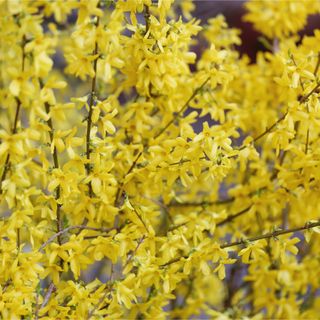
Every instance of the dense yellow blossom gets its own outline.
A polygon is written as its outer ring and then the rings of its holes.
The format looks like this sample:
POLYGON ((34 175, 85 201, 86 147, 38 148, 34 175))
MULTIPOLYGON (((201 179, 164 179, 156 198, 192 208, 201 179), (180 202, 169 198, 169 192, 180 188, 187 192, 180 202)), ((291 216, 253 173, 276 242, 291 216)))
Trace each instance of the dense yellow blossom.
POLYGON ((211 17, 206 26, 191 16, 195 6, 192 1, 152 0, 68 0, 0 0, 0 42, 0 319, 185 319, 205 316, 217 319, 315 319, 319 318, 320 240, 319 203, 320 169, 320 78, 320 30, 302 38, 297 34, 305 25, 309 15, 320 11, 319 2, 315 0, 295 1, 247 1, 245 18, 267 38, 268 48, 251 61, 236 50, 241 43, 239 30, 229 28, 223 16, 211 17), (205 46, 198 55, 194 46, 200 43, 205 42, 205 46))

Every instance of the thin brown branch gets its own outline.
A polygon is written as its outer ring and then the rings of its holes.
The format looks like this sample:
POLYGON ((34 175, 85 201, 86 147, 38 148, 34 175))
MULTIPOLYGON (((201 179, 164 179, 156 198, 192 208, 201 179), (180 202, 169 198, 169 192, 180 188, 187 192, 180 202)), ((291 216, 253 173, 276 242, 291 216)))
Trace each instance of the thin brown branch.
MULTIPOLYGON (((97 62, 99 57, 96 57, 93 61, 93 65, 94 75, 92 79, 91 85, 91 89, 89 101, 89 110, 87 118, 86 142, 86 157, 88 161, 88 162, 85 167, 86 167, 86 171, 88 176, 90 175, 92 168, 90 161, 91 149, 91 137, 90 139, 92 124, 92 120, 93 108, 96 96, 96 92, 97 70, 97 62)), ((93 191, 91 181, 88 183, 89 189, 89 198, 93 197, 93 191)), ((96 40, 95 45, 95 47, 92 54, 97 55, 99 50, 98 46, 98 42, 96 40)), ((99 22, 99 17, 96 17, 96 21, 95 25, 97 29, 99 22)))
MULTIPOLYGON (((11 131, 12 135, 16 134, 17 132, 18 121, 20 113, 21 107, 21 100, 18 98, 16 98, 17 106, 16 104, 16 109, 13 126, 11 131)), ((2 184, 5 179, 10 167, 10 155, 9 152, 6 158, 5 163, 3 167, 4 168, 1 176, 0 183, 0 195, 3 193, 2 184)), ((21 44, 22 54, 21 69, 22 73, 24 72, 25 68, 25 55, 26 57, 25 50, 25 46, 27 42, 26 36, 24 35, 23 35, 21 44)))
POLYGON ((146 29, 145 34, 147 34, 150 28, 150 12, 149 7, 148 5, 144 5, 144 12, 145 10, 144 16, 146 25, 146 29))
MULTIPOLYGON (((56 218, 56 229, 58 233, 60 232, 62 228, 61 217, 61 205, 58 201, 60 197, 61 193, 60 185, 58 185, 55 190, 55 200, 57 201, 56 218)), ((53 160, 54 167, 55 169, 59 169, 59 165, 58 152, 56 146, 54 145, 52 156, 53 160)), ((50 139, 50 143, 52 144, 54 140, 54 128, 53 123, 51 117, 48 118, 47 123, 50 129, 49 134, 50 139)), ((50 111, 50 106, 48 102, 45 102, 45 109, 47 114, 49 115, 50 111)), ((59 235, 58 237, 58 242, 60 246, 61 244, 61 239, 59 235)), ((41 81, 41 85, 43 88, 43 84, 41 81)))
POLYGON ((123 271, 135 255, 141 244, 142 244, 146 237, 146 235, 144 235, 138 240, 137 245, 132 254, 129 255, 127 259, 125 265, 124 263, 123 269, 123 271))
POLYGON ((221 246, 222 249, 240 245, 242 244, 246 244, 249 242, 253 242, 264 239, 268 239, 277 237, 282 235, 311 229, 320 226, 320 221, 319 221, 311 223, 307 223, 303 226, 290 229, 278 230, 277 230, 273 232, 267 233, 263 235, 256 236, 251 238, 243 239, 229 243, 227 243, 221 246))
POLYGON ((210 77, 208 77, 199 87, 195 89, 193 93, 186 102, 179 110, 169 122, 155 135, 154 139, 156 139, 160 136, 173 124, 176 119, 178 119, 188 106, 190 103, 197 95, 203 88, 207 83, 210 79, 210 77))
POLYGON ((143 225, 145 229, 147 232, 148 234, 149 232, 149 231, 145 222, 142 218, 141 216, 134 206, 132 206, 136 215, 140 221, 143 225))
POLYGON ((315 92, 317 91, 317 90, 320 86, 320 82, 318 82, 314 88, 306 95, 301 97, 299 100, 300 103, 302 103, 306 102, 311 95, 315 92))
POLYGON ((111 293, 113 286, 113 284, 111 284, 108 288, 104 294, 99 300, 98 302, 88 314, 88 318, 87 319, 89 320, 94 314, 98 309, 102 303, 108 295, 109 294, 111 293))
MULTIPOLYGON (((268 239, 275 238, 282 235, 311 229, 320 226, 320 221, 319 221, 311 223, 310 221, 303 226, 290 229, 280 230, 276 230, 276 231, 253 237, 239 240, 221 245, 220 248, 223 249, 240 245, 245 245, 251 242, 254 242, 263 239, 268 239)), ((181 261, 181 259, 186 259, 190 256, 188 255, 185 255, 178 257, 171 260, 161 265, 160 264, 160 268, 164 268, 168 266, 177 262, 181 261)))
POLYGON ((249 206, 242 210, 236 213, 229 216, 223 220, 216 224, 218 225, 215 226, 219 227, 225 225, 227 223, 232 221, 242 215, 246 213, 251 209, 252 205, 249 206))
POLYGON ((39 311, 46 306, 49 301, 52 294, 56 289, 56 288, 53 282, 51 282, 48 289, 43 302, 39 310, 39 311))
POLYGON ((317 61, 314 71, 314 75, 316 76, 318 72, 320 65, 320 51, 318 54, 317 61))
POLYGON ((43 243, 39 249, 39 251, 42 251, 46 246, 52 242, 58 237, 70 231, 75 229, 82 230, 86 230, 97 231, 107 233, 113 230, 115 230, 115 228, 99 228, 91 227, 84 225, 78 225, 74 226, 70 226, 58 232, 53 235, 44 243, 43 243))
MULTIPOLYGON (((252 140, 252 143, 254 143, 256 142, 272 131, 272 129, 276 127, 280 122, 284 120, 288 113, 288 111, 286 111, 281 117, 268 128, 263 132, 252 140)), ((241 150, 247 147, 246 144, 239 149, 241 150)))
POLYGON ((169 207, 198 207, 196 206, 203 207, 217 205, 222 205, 230 203, 234 201, 235 201, 235 197, 232 197, 228 198, 214 201, 210 201, 194 202, 172 202, 167 205, 169 207))
MULTIPOLYGON (((116 193, 114 205, 115 206, 119 207, 120 205, 120 200, 122 196, 124 186, 124 182, 121 182, 119 185, 119 186, 116 193)), ((143 151, 141 151, 136 157, 135 159, 128 170, 124 176, 124 178, 130 174, 135 167, 136 165, 143 153, 143 151)))

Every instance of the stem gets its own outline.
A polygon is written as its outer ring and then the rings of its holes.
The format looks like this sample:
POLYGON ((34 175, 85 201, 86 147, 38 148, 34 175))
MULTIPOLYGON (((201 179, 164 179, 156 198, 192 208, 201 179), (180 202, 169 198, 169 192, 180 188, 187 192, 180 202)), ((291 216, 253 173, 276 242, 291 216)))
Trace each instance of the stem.
POLYGON ((90 227, 83 225, 78 225, 74 226, 71 226, 64 229, 56 233, 52 236, 44 243, 43 243, 39 249, 39 251, 41 251, 49 244, 55 240, 55 239, 63 234, 75 229, 83 230, 87 230, 103 232, 107 233, 115 229, 116 228, 100 228, 90 227))
MULTIPOLYGON (((18 98, 16 98, 17 104, 16 109, 13 126, 11 131, 13 135, 17 133, 17 128, 21 107, 21 100, 18 98)), ((1 176, 0 183, 0 196, 3 192, 2 185, 3 182, 6 178, 7 173, 10 167, 10 155, 9 152, 6 158, 4 166, 4 170, 1 176)), ((25 46, 27 42, 26 37, 27 36, 23 35, 21 44, 22 54, 22 58, 21 69, 22 73, 24 72, 25 68, 25 46)))
MULTIPOLYGON (((60 185, 58 185, 55 190, 55 199, 57 203, 56 216, 56 229, 58 233, 60 232, 62 228, 61 223, 61 206, 62 205, 57 202, 59 200, 61 193, 60 185)), ((59 169, 58 151, 57 150, 56 146, 55 145, 53 151, 52 155, 54 166, 55 169, 59 169)), ((49 133, 51 145, 53 143, 54 137, 54 129, 51 117, 47 120, 47 123, 50 129, 49 133)), ((45 105, 45 109, 47 114, 51 113, 50 112, 50 106, 48 102, 46 102, 45 105)), ((58 236, 58 244, 61 245, 62 241, 60 236, 58 236)), ((43 85, 41 82, 41 86, 43 87, 43 85)))
MULTIPOLYGON (((9 152, 6 158, 4 166, 4 170, 1 176, 0 183, 0 196, 3 192, 2 185, 3 182, 6 178, 7 173, 10 167, 10 154, 9 152)), ((16 98, 17 103, 15 115, 14 122, 12 130, 12 135, 16 134, 17 130, 18 121, 20 113, 21 107, 21 100, 18 98, 16 98)), ((25 37, 27 36, 23 35, 21 45, 22 53, 21 72, 23 73, 25 69, 25 46, 27 42, 25 37)), ((17 248, 19 252, 19 250, 21 241, 20 236, 20 228, 18 228, 17 231, 17 248)))
POLYGON ((299 100, 300 103, 302 103, 306 102, 311 95, 320 87, 320 82, 318 83, 317 83, 315 87, 306 95, 301 97, 299 100))
POLYGON ((320 221, 312 223, 308 223, 301 227, 293 228, 291 229, 279 230, 262 235, 257 236, 250 238, 240 240, 229 243, 227 243, 221 246, 222 249, 230 247, 237 246, 242 244, 246 244, 248 242, 252 242, 257 241, 263 239, 267 239, 276 237, 282 235, 299 231, 307 230, 320 226, 320 221))
POLYGON ((155 135, 154 139, 156 139, 164 133, 167 129, 169 127, 173 124, 175 120, 179 118, 179 117, 185 110, 188 106, 189 104, 195 97, 199 92, 207 83, 210 79, 210 77, 208 77, 193 93, 190 97, 186 102, 175 115, 159 132, 159 133, 155 135))
POLYGON ((233 220, 247 212, 251 209, 252 205, 251 205, 246 208, 236 213, 229 216, 223 220, 216 224, 218 225, 215 226, 219 227, 222 226, 227 223, 233 220))
POLYGON ((231 197, 225 199, 213 201, 194 202, 181 202, 183 203, 176 202, 172 202, 168 204, 168 207, 191 207, 202 206, 200 207, 206 206, 221 205, 230 203, 234 201, 235 201, 235 197, 231 197))
MULTIPOLYGON (((86 156, 87 160, 90 160, 91 150, 90 145, 91 141, 90 137, 92 125, 92 115, 96 92, 97 68, 97 62, 99 57, 96 57, 93 62, 94 76, 92 79, 90 96, 89 105, 89 111, 87 119, 86 141, 86 156)), ((88 183, 89 189, 89 197, 92 198, 93 196, 93 191, 91 181, 88 183)), ((99 50, 98 46, 98 42, 96 40, 94 50, 92 54, 97 56, 99 50)), ((86 171, 88 176, 90 175, 91 171, 91 164, 87 162, 86 167, 86 171)), ((97 28, 99 24, 99 18, 98 16, 95 25, 97 28)))
MULTIPOLYGON (((120 199, 122 195, 123 192, 124 182, 121 182, 117 190, 115 198, 114 206, 120 206, 120 199)), ((128 170, 124 176, 124 178, 130 174, 135 167, 138 161, 142 155, 143 153, 143 151, 141 151, 137 156, 128 170)))
MULTIPOLYGON (((259 140, 267 134, 272 131, 272 129, 278 125, 281 121, 283 121, 288 113, 288 111, 286 111, 281 117, 268 128, 263 132, 255 138, 253 139, 252 143, 254 143, 259 140)), ((247 147, 246 146, 246 145, 242 147, 239 149, 242 150, 247 147)))
POLYGON ((317 62, 315 67, 314 74, 316 76, 318 72, 320 65, 320 51, 318 54, 317 62))
POLYGON ((145 11, 144 15, 146 26, 146 30, 145 34, 147 34, 150 28, 150 13, 149 6, 145 5, 144 4, 144 9, 145 11))
MULTIPOLYGON (((320 226, 320 221, 319 221, 311 223, 307 223, 303 226, 290 229, 280 230, 253 237, 232 242, 221 245, 220 248, 223 249, 236 246, 243 244, 247 244, 248 242, 252 242, 257 241, 263 239, 267 239, 274 238, 281 235, 292 233, 299 231, 307 230, 320 226)), ((173 259, 161 265, 160 264, 160 268, 163 268, 168 266, 174 263, 178 262, 182 259, 186 259, 190 256, 189 255, 185 255, 173 259)))

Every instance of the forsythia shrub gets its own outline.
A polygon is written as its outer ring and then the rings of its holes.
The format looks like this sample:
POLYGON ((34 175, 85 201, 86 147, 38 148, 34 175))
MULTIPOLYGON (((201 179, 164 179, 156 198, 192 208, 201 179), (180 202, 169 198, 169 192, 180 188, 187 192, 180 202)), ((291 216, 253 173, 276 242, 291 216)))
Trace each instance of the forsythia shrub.
POLYGON ((305 26, 308 15, 320 12, 320 1, 248 1, 246 18, 265 36, 266 51, 258 53, 255 63, 238 53, 236 46, 240 44, 239 31, 228 27, 222 16, 213 17, 204 27, 190 15, 194 7, 191 1, 111 0, 1 0, 0 41, 0 124, 0 205, 0 313, 2 319, 183 319, 192 317, 272 319, 318 319, 320 312, 320 236, 320 201, 320 30, 315 30, 313 36, 300 37, 297 32, 305 26), (198 56, 192 50, 199 39, 207 45, 198 56), (202 123, 199 131, 199 118, 204 116, 211 121, 202 123))

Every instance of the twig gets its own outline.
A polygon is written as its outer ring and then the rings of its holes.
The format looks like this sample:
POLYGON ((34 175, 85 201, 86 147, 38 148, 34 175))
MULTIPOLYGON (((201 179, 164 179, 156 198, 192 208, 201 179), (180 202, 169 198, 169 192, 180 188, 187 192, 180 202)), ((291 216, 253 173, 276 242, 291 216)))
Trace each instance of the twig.
POLYGON ((134 206, 132 206, 136 215, 140 221, 143 225, 145 229, 147 232, 148 234, 149 232, 148 228, 145 222, 142 218, 141 216, 134 206))
POLYGON ((143 235, 138 241, 137 245, 132 254, 129 255, 127 259, 125 265, 124 263, 123 269, 127 268, 126 267, 135 255, 141 244, 142 244, 146 237, 146 235, 143 235))
POLYGON ((249 206, 242 210, 236 213, 229 216, 223 220, 216 224, 218 225, 215 226, 219 227, 233 220, 247 212, 252 208, 252 205, 249 206))
MULTIPOLYGON (((10 167, 10 155, 8 152, 8 154, 5 161, 3 173, 2 173, 0 181, 0 196, 3 192, 2 185, 3 182, 6 178, 7 173, 10 167)), ((17 131, 17 126, 20 112, 21 108, 21 100, 18 98, 16 98, 17 105, 16 108, 15 116, 13 126, 11 131, 13 136, 17 131)), ((25 46, 27 42, 26 37, 27 36, 23 35, 21 45, 22 52, 22 56, 21 71, 24 72, 25 66, 25 46)))
POLYGON ((91 227, 84 225, 78 225, 74 226, 70 226, 56 233, 52 236, 44 243, 43 243, 39 249, 39 251, 41 251, 49 244, 54 241, 54 239, 72 230, 76 229, 83 230, 87 230, 103 232, 107 233, 113 230, 115 230, 115 228, 99 228, 91 227))
POLYGON ((146 25, 146 29, 145 34, 147 34, 150 28, 150 12, 149 7, 148 5, 144 5, 144 9, 145 11, 144 16, 146 25))
POLYGON ((220 205, 231 203, 231 202, 235 201, 235 197, 231 197, 225 199, 213 201, 194 202, 172 202, 168 204, 168 207, 195 207, 199 206, 203 207, 207 206, 220 205))
POLYGON ((174 116, 159 132, 159 133, 155 135, 154 139, 156 139, 164 133, 167 129, 167 128, 171 126, 174 122, 185 110, 188 106, 189 104, 202 89, 207 83, 210 79, 210 77, 208 77, 193 93, 190 97, 186 102, 174 116))
MULTIPOLYGON (((56 229, 58 233, 60 232, 62 228, 61 221, 61 205, 58 201, 60 197, 61 192, 60 185, 58 185, 55 190, 55 199, 57 203, 56 216, 56 229)), ((57 150, 56 146, 54 144, 54 147, 52 155, 54 167, 55 169, 59 169, 58 151, 57 150)), ((50 143, 52 144, 54 140, 54 128, 51 117, 47 120, 47 123, 50 129, 49 133, 50 139, 50 143)), ((47 114, 49 115, 50 111, 50 106, 48 102, 45 102, 45 109, 47 114)), ((61 244, 61 239, 59 235, 58 237, 58 242, 60 246, 61 244)), ((44 84, 40 81, 42 88, 44 84)))
POLYGON ((314 88, 306 95, 301 97, 299 100, 300 103, 302 103, 306 102, 311 95, 320 87, 320 82, 318 82, 314 88))
MULTIPOLYGON (((86 167, 86 171, 88 176, 90 175, 91 171, 90 154, 91 156, 91 146, 90 148, 91 140, 90 136, 91 134, 92 120, 93 108, 95 100, 96 91, 97 69, 97 62, 99 57, 96 57, 93 61, 93 65, 94 75, 92 79, 90 96, 89 105, 89 110, 87 120, 86 141, 86 157, 88 161, 88 162, 85 167, 86 167)), ((95 45, 95 47, 92 54, 97 56, 99 50, 98 46, 98 42, 96 40, 95 45)), ((91 180, 88 184, 89 188, 89 197, 91 198, 93 195, 92 182, 91 184, 91 180)), ((95 25, 97 29, 100 20, 99 17, 96 17, 96 21, 95 25)))
POLYGON ((221 246, 222 249, 248 243, 248 242, 252 242, 264 239, 274 238, 278 236, 290 233, 294 233, 294 232, 306 230, 320 226, 320 221, 312 223, 306 223, 304 226, 290 229, 279 230, 262 235, 256 236, 251 238, 243 239, 229 243, 227 243, 221 246))
MULTIPOLYGON (((263 239, 268 239, 273 238, 286 234, 293 233, 299 231, 307 230, 320 226, 320 221, 319 221, 311 223, 307 223, 303 226, 295 228, 282 230, 279 230, 261 235, 232 242, 221 245, 220 248, 223 249, 253 242, 263 239)), ((182 259, 186 259, 190 256, 188 255, 185 255, 178 257, 171 260, 161 265, 160 264, 160 268, 164 268, 174 263, 178 262, 182 259)))
POLYGON ((107 295, 111 293, 113 286, 113 285, 112 283, 109 287, 109 290, 106 291, 104 295, 100 298, 98 302, 88 314, 88 318, 87 318, 88 320, 94 315, 95 311, 99 308, 101 304, 107 296, 107 295))
POLYGON ((38 320, 39 318, 39 311, 45 307, 49 301, 50 298, 52 294, 56 288, 53 282, 51 282, 49 286, 43 302, 40 307, 40 309, 38 306, 35 312, 35 320, 38 320))
POLYGON ((317 61, 314 71, 314 75, 316 76, 318 72, 320 65, 320 53, 319 51, 317 61))
MULTIPOLYGON (((117 190, 115 198, 114 206, 118 207, 119 205, 120 207, 120 199, 122 195, 123 192, 124 182, 121 182, 117 190)), ((128 170, 124 176, 124 178, 130 174, 135 167, 138 161, 142 155, 143 153, 143 151, 141 151, 137 156, 128 170)))

